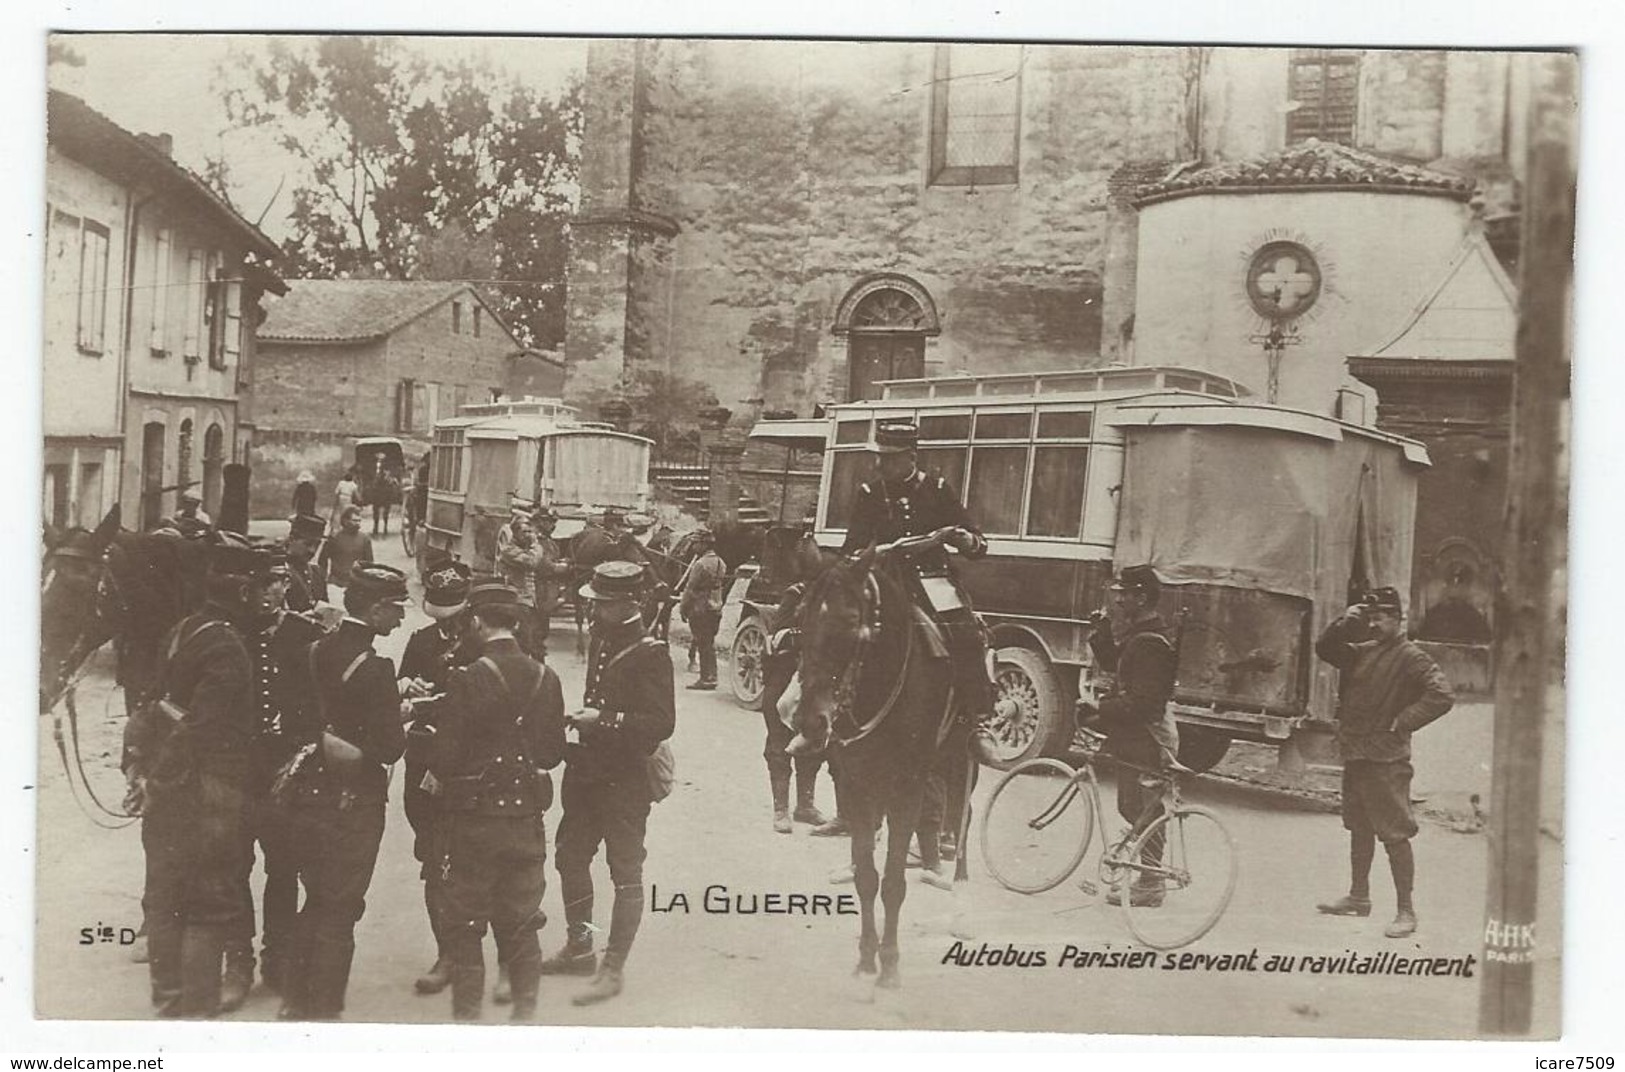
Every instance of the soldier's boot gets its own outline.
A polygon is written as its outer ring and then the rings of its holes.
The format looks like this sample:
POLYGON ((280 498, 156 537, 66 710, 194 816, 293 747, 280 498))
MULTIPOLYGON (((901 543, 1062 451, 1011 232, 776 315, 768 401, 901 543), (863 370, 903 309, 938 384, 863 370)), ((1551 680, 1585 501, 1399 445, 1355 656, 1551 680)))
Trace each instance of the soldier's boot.
POLYGON ((770 770, 770 780, 773 804, 773 828, 777 833, 790 834, 793 830, 789 806, 789 785, 790 779, 788 771, 770 770))
POLYGON ((819 811, 815 803, 815 778, 806 772, 798 771, 796 779, 797 803, 793 816, 795 822, 820 827, 828 823, 829 819, 819 811))
POLYGON ((451 966, 450 977, 453 1019, 461 1022, 478 1021, 482 1017, 484 996, 485 970, 483 959, 478 963, 456 963, 451 966))
POLYGON ((541 957, 537 956, 513 963, 508 967, 512 990, 512 1005, 510 1017, 513 1022, 526 1022, 533 1019, 536 1011, 541 973, 541 957))
POLYGON ((845 819, 838 815, 822 825, 817 826, 810 832, 811 836, 820 837, 835 837, 846 836, 851 831, 845 819))
POLYGON ((158 1015, 165 1018, 178 1016, 182 984, 182 928, 178 921, 171 918, 164 918, 151 923, 148 937, 149 959, 148 964, 152 1003, 158 1015))
POLYGON ((452 981, 452 963, 444 957, 438 957, 430 969, 414 981, 414 988, 418 994, 431 995, 441 993, 452 981))
POLYGON ((594 952, 591 932, 585 924, 572 924, 568 929, 566 943, 559 951, 541 961, 539 967, 541 975, 563 975, 586 976, 595 974, 597 970, 597 958, 594 952))
POLYGON ((587 986, 572 997, 572 1004, 579 1006, 586 1006, 604 1002, 617 996, 622 992, 623 986, 622 969, 607 960, 597 972, 587 986))
POLYGON ((225 949, 225 968, 221 991, 220 1008, 222 1012, 234 1011, 242 1007, 249 995, 253 985, 255 962, 251 941, 246 943, 233 942, 225 949))
POLYGON ((492 1000, 495 1004, 502 1005, 510 1004, 513 999, 509 965, 499 962, 497 982, 493 990, 492 1000))
POLYGON ((181 991, 175 1014, 183 1018, 212 1018, 221 1011, 222 985, 222 962, 227 938, 219 926, 186 926, 182 935, 181 964, 181 991))

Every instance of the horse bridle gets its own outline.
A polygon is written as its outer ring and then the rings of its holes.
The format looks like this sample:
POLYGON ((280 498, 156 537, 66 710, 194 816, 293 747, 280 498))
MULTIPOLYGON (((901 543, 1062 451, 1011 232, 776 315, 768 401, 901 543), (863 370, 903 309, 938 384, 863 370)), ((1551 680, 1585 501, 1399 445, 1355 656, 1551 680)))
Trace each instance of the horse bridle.
POLYGON ((885 701, 866 722, 858 722, 853 712, 859 682, 869 655, 882 631, 880 583, 871 568, 865 575, 864 595, 873 599, 864 607, 863 624, 859 631, 854 652, 842 670, 828 675, 834 682, 834 713, 829 726, 830 738, 843 746, 852 744, 872 733, 892 711, 901 695, 913 644, 913 631, 905 620, 903 653, 896 676, 885 701), (843 719, 851 728, 850 733, 843 732, 839 725, 843 719))

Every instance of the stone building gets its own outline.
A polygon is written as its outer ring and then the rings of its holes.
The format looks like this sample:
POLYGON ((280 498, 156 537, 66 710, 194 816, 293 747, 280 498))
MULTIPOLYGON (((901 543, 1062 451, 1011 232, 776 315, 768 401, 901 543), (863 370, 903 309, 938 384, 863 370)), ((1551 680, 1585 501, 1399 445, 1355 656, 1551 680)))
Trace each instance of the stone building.
POLYGON ((198 489, 211 516, 220 510, 226 465, 245 461, 252 434, 251 391, 260 296, 283 286, 268 266, 278 253, 272 242, 170 156, 168 138, 127 132, 71 94, 53 90, 48 96, 44 365, 44 517, 49 524, 93 526, 114 503, 120 503, 125 527, 149 528, 175 510, 181 490, 198 489))
POLYGON ((271 304, 259 333, 261 356, 256 388, 259 428, 255 443, 251 510, 256 517, 287 516, 293 484, 301 470, 311 470, 325 496, 353 458, 354 439, 379 435, 402 439, 409 465, 428 448, 433 424, 465 404, 480 403, 562 381, 557 363, 538 351, 525 349, 470 284, 459 282, 372 280, 295 280, 286 296, 271 304))
MULTIPOLYGON (((1415 209, 1436 246, 1453 250, 1473 212, 1506 216, 1516 171, 1518 70, 1505 54, 1297 49, 838 42, 594 41, 588 51, 580 213, 573 224, 565 353, 574 401, 600 402, 645 368, 705 381, 742 421, 766 409, 809 413, 815 404, 861 396, 886 376, 1071 367, 1151 356, 1137 309, 1144 294, 1155 318, 1182 307, 1178 287, 1141 269, 1139 188, 1191 171, 1277 152, 1310 140, 1344 144, 1403 170, 1424 164, 1450 194, 1415 209)), ((1195 274, 1242 251, 1186 248, 1182 267, 1195 274)), ((1361 341, 1340 353, 1331 347, 1311 381, 1333 383, 1361 341)), ((1334 406, 1335 393, 1317 389, 1312 409, 1334 406)), ((1372 266, 1350 260, 1341 283, 1372 266)), ((1252 233, 1276 226, 1259 210, 1252 233)), ((1419 280, 1444 263, 1417 267, 1419 280)))

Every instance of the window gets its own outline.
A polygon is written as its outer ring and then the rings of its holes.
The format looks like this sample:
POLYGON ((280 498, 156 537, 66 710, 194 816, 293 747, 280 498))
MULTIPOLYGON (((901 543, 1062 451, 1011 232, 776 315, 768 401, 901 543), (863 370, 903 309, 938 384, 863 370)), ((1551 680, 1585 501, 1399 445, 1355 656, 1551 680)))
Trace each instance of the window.
POLYGON ((1292 144, 1311 138, 1348 144, 1354 143, 1360 54, 1358 50, 1314 49, 1294 49, 1291 56, 1289 87, 1291 111, 1287 115, 1287 143, 1292 144))
POLYGON ((1077 537, 1081 530, 1088 448, 1082 445, 1044 445, 1035 448, 1032 488, 1029 500, 1026 531, 1028 536, 1047 537, 1077 537))
POLYGON ((54 528, 66 528, 69 523, 69 466, 65 464, 49 464, 44 467, 43 510, 44 516, 54 528))
POLYGON ((450 429, 435 433, 431 456, 431 466, 430 483, 432 488, 443 491, 456 492, 461 490, 462 453, 465 448, 464 432, 460 429, 450 429))
POLYGON ((973 452, 967 497, 967 510, 987 535, 1019 535, 1023 495, 1029 449, 1025 445, 1008 447, 980 447, 973 452))
POLYGON ((149 337, 149 350, 156 356, 166 356, 169 348, 167 334, 169 288, 172 252, 172 233, 167 227, 158 231, 154 245, 154 267, 152 279, 152 295, 149 337))
POLYGON ((396 431, 409 433, 417 430, 414 421, 418 413, 416 406, 416 382, 411 379, 403 379, 398 382, 396 392, 396 431))
POLYGON ((462 321, 463 303, 457 299, 452 302, 452 330, 453 334, 462 334, 462 321))
POLYGON ((101 519, 102 479, 102 465, 98 462, 83 462, 80 466, 77 506, 78 517, 77 524, 85 529, 94 529, 101 519))
POLYGON ((201 356, 200 343, 204 316, 205 282, 203 253, 197 249, 188 252, 185 293, 186 297, 185 332, 182 349, 183 355, 189 363, 195 363, 201 356))
POLYGON ((967 452, 962 446, 948 448, 926 448, 919 450, 917 457, 918 468, 927 475, 942 478, 962 497, 964 493, 967 452))
POLYGON ((107 308, 109 233, 107 228, 91 220, 81 220, 78 280, 78 312, 77 345, 85 353, 99 354, 104 352, 107 308))
POLYGON ((968 44, 937 44, 933 69, 929 183, 933 185, 1005 185, 1017 183, 1020 126, 1022 47, 1017 45, 968 44))
POLYGON ((858 485, 874 473, 874 456, 866 451, 840 451, 834 453, 831 471, 830 490, 825 521, 826 527, 844 529, 849 525, 858 485))
POLYGON ((472 312, 472 318, 473 336, 480 339, 482 331, 482 316, 483 310, 480 305, 474 304, 472 312))

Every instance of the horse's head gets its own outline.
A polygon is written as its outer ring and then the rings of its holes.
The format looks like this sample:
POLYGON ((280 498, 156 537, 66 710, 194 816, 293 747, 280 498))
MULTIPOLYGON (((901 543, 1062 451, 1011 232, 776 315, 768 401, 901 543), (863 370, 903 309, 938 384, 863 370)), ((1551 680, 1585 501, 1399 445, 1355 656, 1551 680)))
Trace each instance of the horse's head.
POLYGON ((115 505, 93 531, 75 527, 59 533, 48 533, 42 567, 41 610, 41 661, 40 702, 42 715, 55 706, 82 657, 96 645, 87 646, 100 632, 98 601, 108 552, 120 528, 120 507, 115 505))
MULTIPOLYGON (((852 562, 837 560, 816 573, 802 572, 811 578, 801 608, 800 670, 801 694, 795 718, 796 738, 787 749, 793 754, 815 753, 829 746, 835 717, 852 704, 863 659, 879 627, 879 585, 874 571, 875 553, 872 547, 852 562)), ((804 572, 813 570, 813 557, 802 554, 804 572)))

